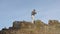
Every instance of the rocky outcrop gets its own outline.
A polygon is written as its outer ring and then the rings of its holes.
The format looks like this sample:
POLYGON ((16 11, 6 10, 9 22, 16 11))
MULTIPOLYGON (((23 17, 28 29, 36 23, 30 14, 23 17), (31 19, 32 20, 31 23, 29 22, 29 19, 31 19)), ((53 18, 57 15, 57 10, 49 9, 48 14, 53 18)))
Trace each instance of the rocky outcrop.
POLYGON ((53 25, 55 25, 60 24, 58 20, 49 20, 49 23, 48 24, 52 26, 53 25))
POLYGON ((1 30, 0 33, 1 34, 60 34, 60 22, 56 20, 49 20, 49 22, 50 23, 46 24, 40 20, 36 20, 34 24, 30 22, 22 21, 15 21, 13 22, 13 26, 11 28, 10 26, 8 30, 6 27, 1 30))

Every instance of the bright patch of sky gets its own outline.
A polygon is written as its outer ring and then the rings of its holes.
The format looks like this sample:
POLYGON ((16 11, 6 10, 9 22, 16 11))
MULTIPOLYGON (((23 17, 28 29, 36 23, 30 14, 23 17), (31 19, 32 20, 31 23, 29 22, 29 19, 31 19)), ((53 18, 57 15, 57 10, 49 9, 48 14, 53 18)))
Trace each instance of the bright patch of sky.
POLYGON ((48 20, 51 20, 49 19, 54 20, 60 20, 60 0, 0 0, 0 29, 5 28, 3 27, 8 27, 12 26, 13 21, 16 21, 14 20, 19 21, 25 20, 26 21, 31 21, 31 12, 34 8, 35 10, 36 8, 37 14, 35 17, 36 21, 38 19, 43 21, 44 23, 48 23, 48 20))

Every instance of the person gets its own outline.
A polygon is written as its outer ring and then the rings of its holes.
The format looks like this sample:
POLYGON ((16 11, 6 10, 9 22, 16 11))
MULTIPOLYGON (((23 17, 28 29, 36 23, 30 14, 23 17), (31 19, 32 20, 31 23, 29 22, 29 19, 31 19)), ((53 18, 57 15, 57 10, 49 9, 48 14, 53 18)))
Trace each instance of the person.
POLYGON ((34 23, 35 19, 36 18, 34 18, 36 13, 35 10, 36 12, 35 8, 32 12, 31 17, 32 15, 32 23, 34 23))

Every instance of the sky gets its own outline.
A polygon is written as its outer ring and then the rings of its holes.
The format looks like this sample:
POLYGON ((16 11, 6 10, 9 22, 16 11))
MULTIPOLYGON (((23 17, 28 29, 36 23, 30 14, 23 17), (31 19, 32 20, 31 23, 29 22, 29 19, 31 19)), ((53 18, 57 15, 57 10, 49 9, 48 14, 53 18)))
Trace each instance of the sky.
POLYGON ((23 21, 23 20, 27 21, 31 21, 31 13, 33 9, 35 9, 37 13, 35 16, 35 20, 39 20, 38 19, 43 21, 44 23, 48 23, 48 20, 51 20, 49 19, 54 20, 59 20, 60 22, 60 0, 0 0, 0 29, 5 28, 3 27, 7 27, 7 28, 12 26, 13 22, 16 21, 23 21))

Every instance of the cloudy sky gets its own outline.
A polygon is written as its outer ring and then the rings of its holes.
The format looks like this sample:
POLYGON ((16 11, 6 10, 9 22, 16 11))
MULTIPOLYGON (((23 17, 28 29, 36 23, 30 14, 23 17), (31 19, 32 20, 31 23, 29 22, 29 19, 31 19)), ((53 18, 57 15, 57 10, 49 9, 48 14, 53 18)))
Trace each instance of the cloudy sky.
POLYGON ((20 21, 24 20, 27 21, 31 21, 31 11, 34 9, 36 9, 37 15, 36 13, 35 20, 37 20, 38 19, 43 21, 44 23, 48 23, 48 20, 51 20, 49 19, 54 20, 60 20, 60 0, 0 0, 0 29, 5 27, 9 28, 8 27, 12 26, 13 21, 20 21))

